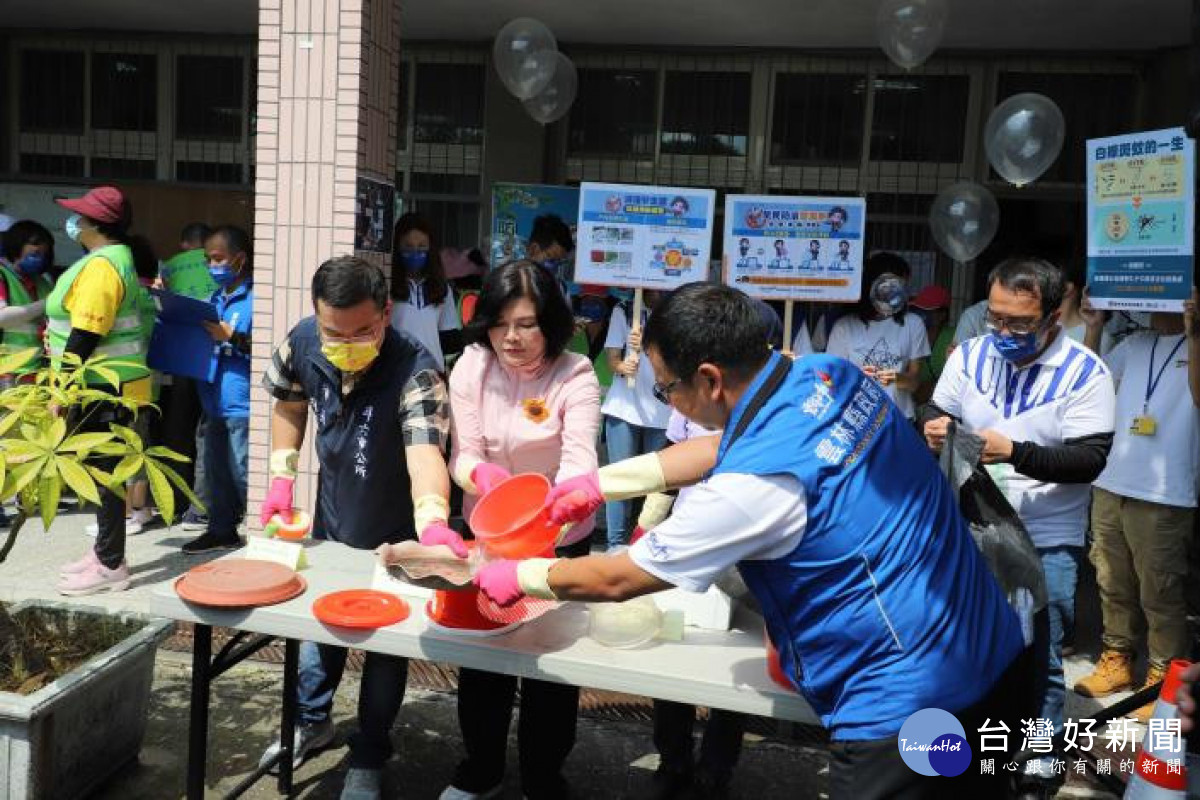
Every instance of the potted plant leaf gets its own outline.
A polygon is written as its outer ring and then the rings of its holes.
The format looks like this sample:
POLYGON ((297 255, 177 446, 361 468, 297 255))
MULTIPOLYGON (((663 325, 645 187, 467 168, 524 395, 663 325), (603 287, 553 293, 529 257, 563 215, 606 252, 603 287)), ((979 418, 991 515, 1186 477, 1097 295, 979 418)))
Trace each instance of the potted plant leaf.
MULTIPOLYGON (((170 632, 170 622, 63 603, 27 600, 8 609, 0 602, 0 797, 81 797, 137 756, 144 735, 156 646, 170 632)), ((124 497, 124 482, 144 471, 153 498, 168 526, 176 513, 174 487, 198 506, 199 502, 169 463, 188 460, 167 448, 146 445, 132 428, 115 424, 106 432, 78 432, 81 423, 103 403, 120 404, 133 418, 151 404, 114 393, 120 382, 116 369, 128 363, 98 356, 85 361, 66 353, 58 369, 41 368, 0 393, 0 501, 16 501, 16 512, 0 550, 1 566, 30 521, 38 517, 49 532, 64 495, 74 495, 81 505, 99 504, 101 486, 124 497)), ((33 349, 0 355, 0 374, 13 374, 39 352, 33 349)))

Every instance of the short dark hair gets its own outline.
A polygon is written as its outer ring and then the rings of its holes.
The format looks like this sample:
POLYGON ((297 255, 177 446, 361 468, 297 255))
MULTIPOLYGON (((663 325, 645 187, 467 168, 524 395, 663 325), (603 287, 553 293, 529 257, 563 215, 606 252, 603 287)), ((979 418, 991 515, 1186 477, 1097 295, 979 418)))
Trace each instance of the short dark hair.
POLYGON ((336 309, 352 308, 369 299, 381 310, 386 308, 388 300, 387 281, 380 267, 354 256, 339 256, 326 261, 317 269, 312 281, 312 296, 314 308, 319 300, 336 309))
POLYGON ((186 244, 196 243, 196 246, 202 246, 203 242, 211 235, 213 231, 207 223, 201 222, 191 222, 182 227, 179 237, 180 242, 186 244))
POLYGON ((654 347, 663 362, 678 379, 690 380, 702 363, 711 363, 739 378, 748 378, 760 369, 770 355, 766 345, 769 335, 766 319, 757 302, 738 290, 716 282, 693 282, 678 288, 657 305, 645 327, 643 341, 644 347, 654 347))
POLYGON ((245 265, 243 269, 248 272, 253 271, 253 259, 252 240, 248 232, 237 226, 226 224, 211 230, 204 240, 217 236, 222 237, 231 254, 244 253, 246 257, 245 265))
POLYGON ((480 344, 491 350, 492 346, 488 334, 490 329, 499 324, 505 308, 511 302, 524 297, 530 299, 535 307, 539 327, 546 341, 546 360, 553 360, 561 354, 574 334, 574 316, 553 274, 531 261, 519 260, 492 270, 485 276, 473 317, 464 329, 464 339, 467 344, 480 344))
POLYGON ((1065 291, 1065 280, 1062 270, 1044 259, 1033 257, 1013 257, 1005 260, 992 269, 988 276, 987 283, 989 294, 993 286, 998 283, 1004 288, 1012 292, 1033 294, 1039 298, 1043 316, 1048 316, 1060 307, 1065 291))
POLYGON ((391 295, 393 299, 403 302, 408 301, 411 288, 409 283, 407 270, 399 263, 400 240, 408 233, 415 230, 424 234, 429 242, 429 247, 426 265, 423 271, 425 300, 433 306, 445 302, 448 292, 448 286, 440 256, 440 244, 430 223, 422 216, 414 212, 410 212, 401 216, 394 226, 392 254, 391 295))
POLYGON ((151 281, 159 276, 160 264, 151 242, 144 234, 132 234, 125 237, 123 242, 130 250, 135 273, 140 279, 151 281))
MULTIPOLYGON (((876 280, 884 274, 893 274, 907 281, 911 276, 911 267, 904 258, 895 253, 885 251, 872 254, 864 263, 864 272, 859 300, 855 307, 855 312, 862 322, 867 323, 875 317, 876 312, 871 297, 871 289, 876 280)), ((903 325, 906 310, 902 310, 892 317, 898 324, 903 325)))
POLYGON ((27 245, 44 245, 48 247, 48 256, 47 263, 51 266, 54 262, 54 242, 53 237, 49 230, 36 221, 26 219, 17 221, 0 236, 2 244, 2 252, 5 259, 15 264, 23 248, 27 245))
POLYGON ((844 220, 848 220, 848 215, 846 209, 841 206, 834 206, 828 211, 827 218, 832 216, 835 214, 840 214, 844 220))
POLYGON ((546 214, 535 218, 528 240, 530 244, 536 244, 543 249, 547 249, 555 244, 559 245, 568 252, 574 249, 574 243, 569 226, 556 214, 546 214))

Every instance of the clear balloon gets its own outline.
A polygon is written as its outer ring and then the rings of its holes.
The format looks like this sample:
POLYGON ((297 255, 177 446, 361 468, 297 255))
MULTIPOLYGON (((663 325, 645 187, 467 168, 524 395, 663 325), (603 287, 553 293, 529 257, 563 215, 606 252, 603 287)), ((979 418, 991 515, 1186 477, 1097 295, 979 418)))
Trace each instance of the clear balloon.
POLYGON ((507 23, 496 36, 493 47, 493 58, 498 75, 508 90, 520 100, 527 100, 536 96, 548 86, 553 78, 556 65, 557 43, 553 33, 542 23, 532 18, 517 18, 507 23))
POLYGON ((946 0, 882 0, 876 19, 877 38, 881 47, 892 62, 905 69, 913 69, 925 62, 936 50, 941 42, 948 14, 946 0))
POLYGON ((577 94, 578 82, 576 69, 570 59, 561 53, 557 53, 557 63, 553 78, 548 86, 536 96, 522 103, 532 118, 543 124, 555 122, 568 112, 577 94))
POLYGON ((1065 123, 1061 111, 1051 99, 1038 93, 1023 93, 1009 97, 994 109, 989 117, 985 128, 984 141, 989 162, 998 174, 1018 187, 1037 179, 1054 163, 1061 151, 1064 139, 1065 123))
POLYGON ((944 188, 935 198, 929 213, 930 227, 935 240, 942 250, 955 260, 963 262, 972 260, 985 250, 997 233, 999 222, 999 209, 993 194, 982 185, 972 182, 960 182, 944 188))

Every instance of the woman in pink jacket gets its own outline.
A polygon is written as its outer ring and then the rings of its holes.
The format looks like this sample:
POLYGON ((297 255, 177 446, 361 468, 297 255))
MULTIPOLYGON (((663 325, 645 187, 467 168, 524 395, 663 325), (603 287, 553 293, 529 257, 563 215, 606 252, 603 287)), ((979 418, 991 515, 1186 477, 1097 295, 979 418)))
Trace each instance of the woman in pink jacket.
MULTIPOLYGON (((464 331, 467 347, 450 376, 452 427, 451 474, 465 492, 464 515, 467 519, 479 495, 511 474, 537 472, 556 482, 597 470, 596 443, 600 419, 599 384, 587 357, 564 351, 575 325, 572 313, 551 273, 530 262, 521 260, 490 271, 485 280, 475 315, 464 331)), ((506 760, 508 730, 518 678, 464 668, 459 675, 458 712, 467 755, 440 800, 468 800, 500 796, 506 760)), ((522 791, 529 800, 567 798, 570 792, 560 771, 575 742, 578 687, 526 679, 521 682, 521 709, 518 736, 522 791)), ((558 551, 559 556, 587 555, 594 520, 589 519, 569 531, 558 551)), ((462 542, 441 542, 459 550, 462 542)))

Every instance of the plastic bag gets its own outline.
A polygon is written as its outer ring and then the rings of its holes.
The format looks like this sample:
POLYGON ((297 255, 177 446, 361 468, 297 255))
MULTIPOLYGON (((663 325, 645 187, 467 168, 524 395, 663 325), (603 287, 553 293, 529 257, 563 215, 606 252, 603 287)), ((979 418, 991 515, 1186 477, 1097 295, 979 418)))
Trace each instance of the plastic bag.
POLYGON ((1034 643, 1035 617, 1047 606, 1047 591, 1040 557, 1017 513, 980 462, 984 444, 982 439, 951 424, 940 457, 941 469, 957 493, 961 512, 968 522, 972 535, 1011 605, 1019 616, 1026 644, 1034 643))

